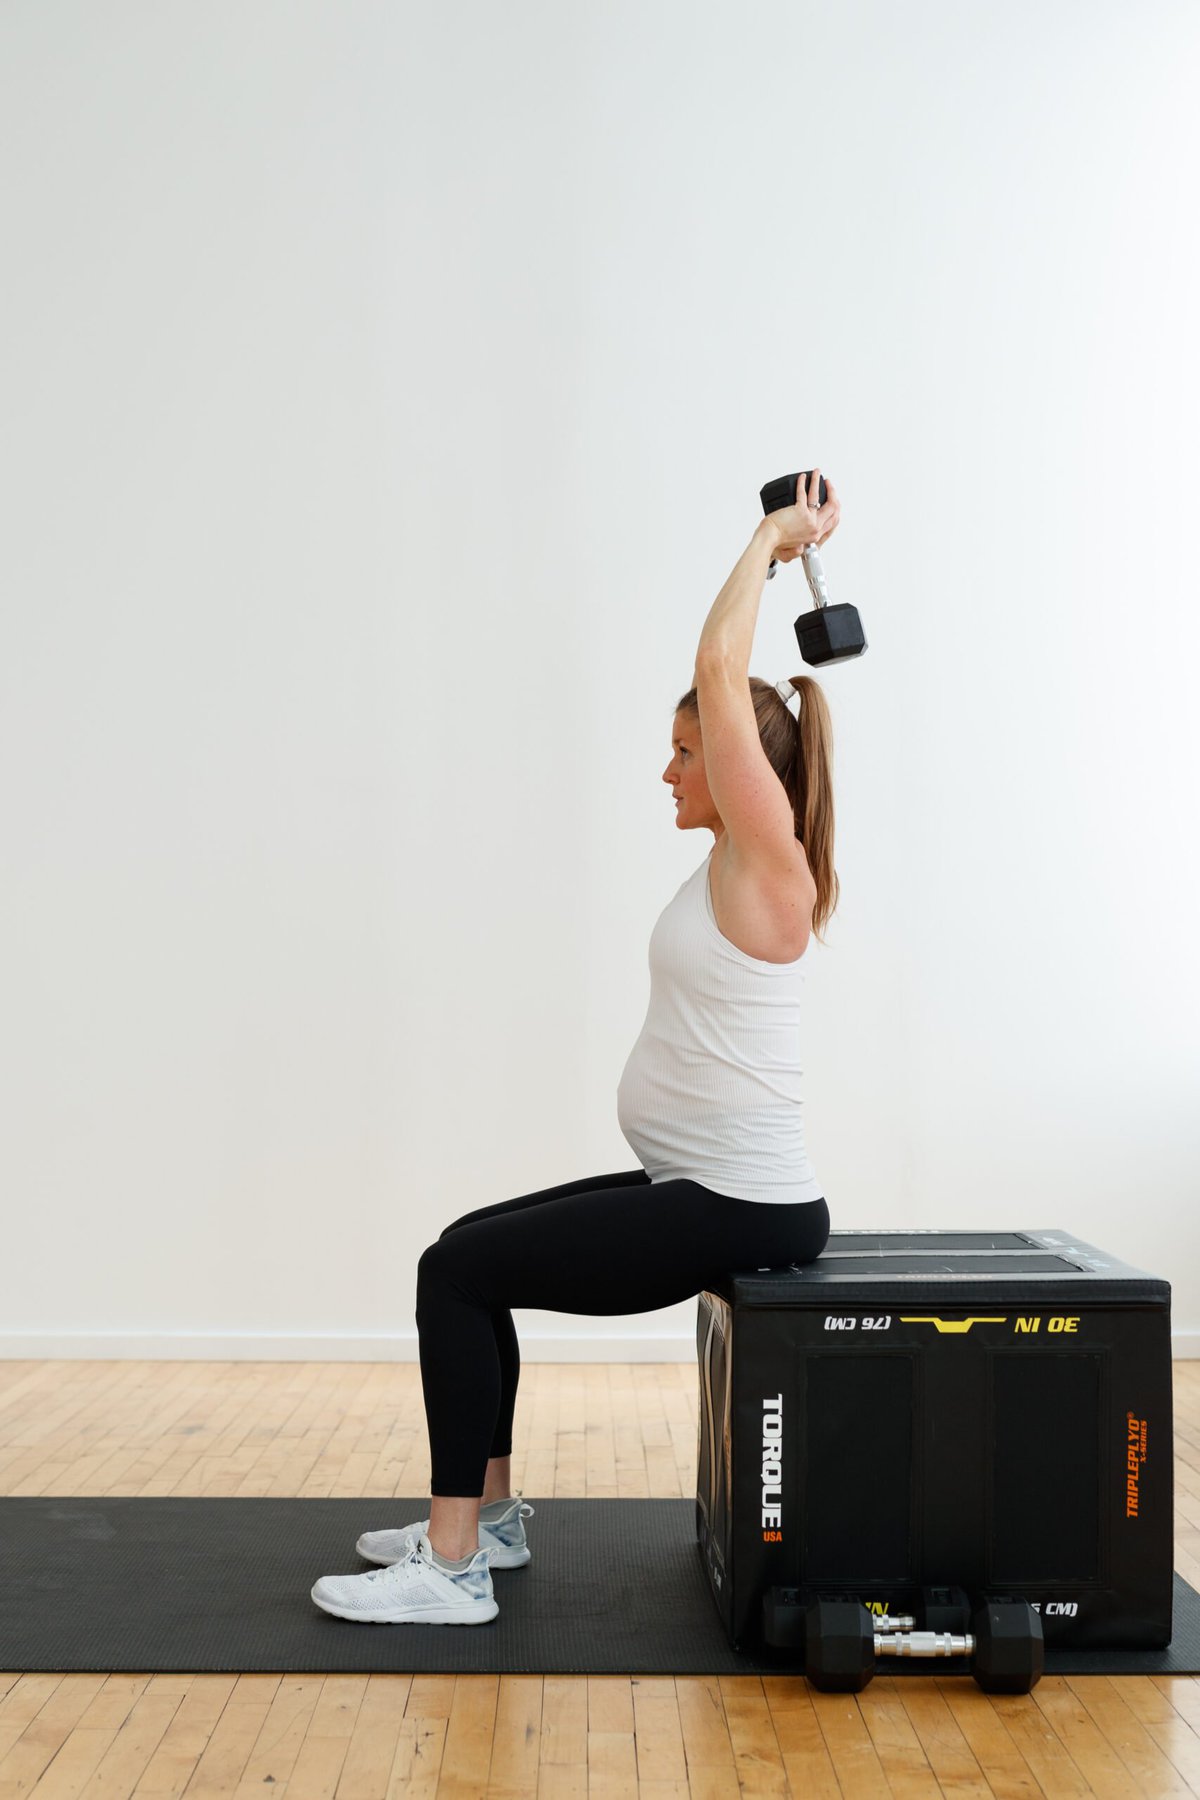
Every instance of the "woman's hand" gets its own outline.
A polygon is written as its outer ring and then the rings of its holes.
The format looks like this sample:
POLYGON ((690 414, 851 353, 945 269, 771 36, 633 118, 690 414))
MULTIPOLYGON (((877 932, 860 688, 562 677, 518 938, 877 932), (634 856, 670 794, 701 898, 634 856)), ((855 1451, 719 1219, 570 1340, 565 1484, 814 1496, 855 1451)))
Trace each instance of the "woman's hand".
POLYGON ((837 527, 840 519, 840 505, 832 481, 826 481, 827 499, 822 507, 816 502, 820 491, 820 470, 816 467, 810 474, 809 487, 806 495, 802 479, 797 479, 797 503, 766 515, 778 538, 773 554, 776 561, 785 563, 795 559, 810 545, 821 546, 837 527))

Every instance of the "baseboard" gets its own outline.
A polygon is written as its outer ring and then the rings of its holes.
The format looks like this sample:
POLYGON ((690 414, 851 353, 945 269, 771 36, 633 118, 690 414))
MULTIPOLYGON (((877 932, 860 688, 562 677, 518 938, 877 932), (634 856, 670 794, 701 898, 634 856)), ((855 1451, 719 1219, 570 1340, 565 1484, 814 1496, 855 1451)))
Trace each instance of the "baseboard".
MULTIPOLYGON (((322 1362, 418 1362, 417 1336, 414 1332, 387 1337, 146 1334, 10 1334, 0 1337, 0 1360, 86 1360, 322 1362)), ((577 1363, 692 1362, 696 1356, 695 1333, 616 1335, 556 1335, 520 1333, 522 1361, 533 1363, 577 1363)), ((1182 1361, 1200 1359, 1200 1331, 1183 1331, 1172 1334, 1172 1359, 1182 1361)))

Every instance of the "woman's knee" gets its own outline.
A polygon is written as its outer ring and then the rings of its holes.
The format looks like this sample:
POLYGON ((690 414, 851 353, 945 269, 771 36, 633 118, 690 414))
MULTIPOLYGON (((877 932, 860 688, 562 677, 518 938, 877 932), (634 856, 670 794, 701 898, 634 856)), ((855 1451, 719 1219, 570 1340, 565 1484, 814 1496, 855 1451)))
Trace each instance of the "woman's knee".
POLYGON ((417 1290, 451 1286, 474 1299, 479 1289, 486 1267, 466 1239, 447 1239, 444 1235, 427 1246, 418 1259, 417 1270, 417 1290))
POLYGON ((477 1210, 462 1216, 449 1224, 439 1235, 439 1241, 463 1226, 471 1223, 483 1215, 487 1209, 477 1209, 477 1210))
POLYGON ((451 1259, 447 1257, 442 1237, 436 1242, 427 1246, 418 1259, 417 1270, 417 1279, 418 1289, 440 1281, 449 1270, 451 1259))

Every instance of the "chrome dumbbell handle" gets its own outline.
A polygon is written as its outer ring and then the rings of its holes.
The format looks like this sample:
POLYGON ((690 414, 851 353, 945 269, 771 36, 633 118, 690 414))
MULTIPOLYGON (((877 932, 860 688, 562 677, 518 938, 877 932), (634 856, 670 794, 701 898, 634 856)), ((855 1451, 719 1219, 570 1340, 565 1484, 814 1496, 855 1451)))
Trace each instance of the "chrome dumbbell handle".
POLYGON ((807 581, 816 606, 822 608, 829 604, 829 596, 822 563, 815 545, 804 546, 802 554, 807 581))
POLYGON ((877 1633, 884 1632, 896 1632, 914 1629, 916 1625, 916 1616, 900 1615, 877 1615, 871 1614, 874 1629, 877 1633))
POLYGON ((977 1648, 974 1635, 915 1631, 892 1636, 876 1637, 874 1645, 876 1656, 919 1657, 972 1656, 977 1648))

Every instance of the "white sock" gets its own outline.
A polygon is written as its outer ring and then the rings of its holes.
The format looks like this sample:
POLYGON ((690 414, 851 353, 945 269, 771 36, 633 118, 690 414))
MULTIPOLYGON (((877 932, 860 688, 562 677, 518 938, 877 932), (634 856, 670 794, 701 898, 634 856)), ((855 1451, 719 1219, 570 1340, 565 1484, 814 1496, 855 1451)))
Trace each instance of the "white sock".
POLYGON ((474 1557, 478 1554, 477 1550, 458 1560, 446 1559, 431 1546, 433 1561, 436 1566, 447 1572, 457 1573, 464 1572, 469 1566, 474 1557))

